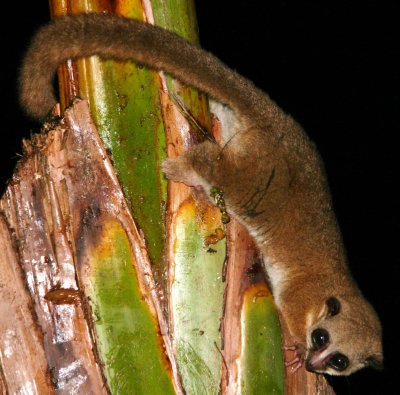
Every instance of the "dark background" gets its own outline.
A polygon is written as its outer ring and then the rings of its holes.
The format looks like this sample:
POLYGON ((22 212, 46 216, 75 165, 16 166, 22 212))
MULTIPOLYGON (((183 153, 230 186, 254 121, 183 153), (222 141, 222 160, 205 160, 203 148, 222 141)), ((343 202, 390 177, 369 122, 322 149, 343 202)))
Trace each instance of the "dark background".
MULTIPOLYGON (((384 332, 385 368, 383 372, 365 370, 349 377, 331 380, 338 394, 395 394, 399 348, 397 319, 399 315, 399 258, 396 247, 399 243, 399 193, 394 189, 397 183, 398 157, 397 136, 400 131, 399 112, 399 65, 399 30, 400 7, 396 1, 317 1, 298 0, 292 3, 281 0, 196 0, 201 41, 203 46, 269 93, 274 100, 301 123, 316 143, 325 162, 336 211, 348 252, 351 269, 365 295, 374 305, 382 319, 384 332)), ((21 150, 21 138, 39 130, 37 125, 26 118, 20 110, 17 101, 17 72, 22 55, 35 29, 49 19, 47 1, 41 0, 12 5, 8 2, 2 5, 4 19, 1 27, 2 71, 0 75, 2 100, 1 121, 3 143, 0 147, 1 171, 1 190, 3 191, 21 150)))

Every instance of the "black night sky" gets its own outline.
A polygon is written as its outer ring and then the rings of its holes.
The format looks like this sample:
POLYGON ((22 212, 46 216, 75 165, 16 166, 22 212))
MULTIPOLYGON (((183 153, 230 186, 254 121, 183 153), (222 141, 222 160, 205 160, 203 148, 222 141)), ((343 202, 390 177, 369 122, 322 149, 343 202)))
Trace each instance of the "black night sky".
MULTIPOLYGON (((312 1, 258 0, 235 1, 229 0, 196 0, 201 43, 203 47, 217 55, 226 63, 253 81, 264 90, 285 110, 297 119, 316 143, 324 160, 337 214, 347 249, 352 272, 363 292, 376 308, 383 322, 385 355, 385 371, 364 370, 348 378, 332 380, 337 394, 393 394, 398 382, 396 361, 400 352, 398 330, 395 320, 400 310, 399 255, 396 250, 400 235, 399 192, 394 191, 398 180, 398 147, 395 141, 400 131, 400 91, 399 87, 400 59, 399 31, 400 3, 396 1, 363 0, 312 1)), ((5 19, 1 25, 2 69, 1 78, 3 143, 0 147, 2 192, 21 151, 21 138, 39 130, 37 125, 26 118, 20 110, 17 101, 17 73, 21 58, 35 29, 50 18, 46 0, 21 2, 5 2, 2 7, 5 19)))

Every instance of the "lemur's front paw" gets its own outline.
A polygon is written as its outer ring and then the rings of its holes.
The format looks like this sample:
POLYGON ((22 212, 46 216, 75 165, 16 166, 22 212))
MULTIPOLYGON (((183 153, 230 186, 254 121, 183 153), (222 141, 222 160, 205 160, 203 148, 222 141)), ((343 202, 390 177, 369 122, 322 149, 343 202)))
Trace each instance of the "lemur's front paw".
POLYGON ((193 168, 191 159, 185 154, 183 154, 177 157, 165 159, 162 165, 162 170, 168 179, 178 182, 181 182, 189 186, 199 186, 205 188, 207 184, 205 181, 193 168))
POLYGON ((162 165, 162 170, 169 179, 183 183, 189 186, 202 187, 207 194, 210 192, 210 184, 215 185, 213 184, 219 185, 215 177, 216 172, 214 171, 219 162, 218 158, 221 150, 218 145, 209 141, 205 141, 192 147, 181 155, 174 158, 169 158, 164 161, 162 165))
POLYGON ((291 345, 293 346, 285 346, 282 348, 286 351, 290 351, 294 353, 294 357, 293 358, 289 360, 285 360, 285 366, 291 366, 291 372, 294 373, 298 371, 302 366, 304 362, 304 357, 303 353, 300 348, 296 345, 291 345))
POLYGON ((168 158, 163 161, 162 166, 162 170, 166 177, 171 180, 179 182, 184 182, 186 174, 185 169, 187 167, 186 160, 183 155, 173 158, 168 158))

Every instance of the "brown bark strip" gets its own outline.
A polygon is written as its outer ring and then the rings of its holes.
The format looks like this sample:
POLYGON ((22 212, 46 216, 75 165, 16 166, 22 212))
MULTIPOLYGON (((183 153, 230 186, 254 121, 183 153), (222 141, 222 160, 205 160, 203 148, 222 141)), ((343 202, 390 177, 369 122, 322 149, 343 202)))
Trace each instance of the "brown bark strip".
MULTIPOLYGON (((73 293, 79 289, 75 267, 75 252, 71 227, 71 215, 69 205, 69 193, 65 180, 72 172, 67 163, 62 166, 67 148, 63 144, 65 129, 59 127, 47 133, 35 136, 32 144, 25 142, 26 153, 0 203, 0 207, 6 214, 6 218, 16 237, 20 262, 30 294, 30 301, 40 329, 40 334, 53 384, 59 394, 69 394, 73 392, 104 394, 107 392, 100 368, 92 351, 94 347, 82 304, 78 299, 75 303, 67 303, 61 297, 57 300, 46 297, 50 291, 63 290, 64 294, 73 293), (56 172, 61 168, 66 172, 62 175, 56 172)), ((23 370, 24 365, 20 365, 18 370, 23 370)), ((37 355, 32 353, 33 359, 37 355)))
POLYGON ((54 390, 51 381, 42 341, 42 337, 31 310, 31 300, 26 288, 19 265, 19 260, 16 254, 16 248, 4 217, 0 214, 0 317, 0 355, 1 371, 0 392, 12 394, 20 393, 41 394, 53 394, 54 390))
POLYGON ((223 352, 226 363, 223 370, 221 387, 224 394, 234 394, 238 393, 239 381, 239 367, 238 365, 241 353, 241 323, 240 323, 243 298, 243 292, 246 287, 246 270, 250 267, 254 257, 257 255, 254 244, 247 232, 238 222, 232 221, 228 226, 228 257, 226 278, 225 299, 225 305, 222 329, 223 339, 223 352))

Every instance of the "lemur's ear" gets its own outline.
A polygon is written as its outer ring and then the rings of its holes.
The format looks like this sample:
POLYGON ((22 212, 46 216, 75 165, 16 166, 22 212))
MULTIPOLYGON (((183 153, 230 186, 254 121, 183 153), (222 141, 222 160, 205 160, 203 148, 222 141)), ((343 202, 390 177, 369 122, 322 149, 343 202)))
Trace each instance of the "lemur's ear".
POLYGON ((341 304, 339 300, 335 297, 329 297, 326 301, 326 303, 328 311, 328 317, 329 315, 331 317, 336 315, 340 312, 341 308, 341 304))
POLYGON ((384 367, 383 363, 383 359, 382 355, 375 355, 368 357, 366 360, 366 366, 369 367, 370 367, 379 371, 382 371, 384 367))

